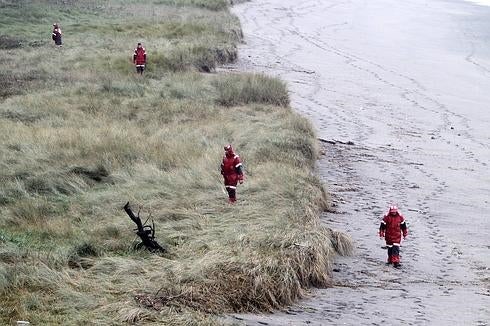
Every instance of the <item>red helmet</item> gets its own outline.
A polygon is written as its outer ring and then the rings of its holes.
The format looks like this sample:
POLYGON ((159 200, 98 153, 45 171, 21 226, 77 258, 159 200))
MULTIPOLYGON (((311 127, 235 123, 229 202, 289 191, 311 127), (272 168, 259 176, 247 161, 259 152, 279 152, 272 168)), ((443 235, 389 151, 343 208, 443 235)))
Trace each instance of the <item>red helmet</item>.
POLYGON ((398 207, 394 205, 393 205, 389 207, 389 213, 392 214, 397 214, 398 212, 398 207))

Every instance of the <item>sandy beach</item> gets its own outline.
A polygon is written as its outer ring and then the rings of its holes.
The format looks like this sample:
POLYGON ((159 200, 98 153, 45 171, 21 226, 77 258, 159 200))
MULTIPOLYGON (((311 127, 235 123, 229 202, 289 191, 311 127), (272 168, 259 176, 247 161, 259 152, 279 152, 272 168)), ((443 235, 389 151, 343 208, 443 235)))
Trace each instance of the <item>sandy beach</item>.
POLYGON ((469 0, 469 1, 477 4, 486 6, 490 6, 490 1, 488 0, 469 0))
POLYGON ((317 168, 332 195, 335 211, 322 217, 329 226, 348 232, 356 242, 356 252, 353 257, 339 259, 335 266, 332 288, 315 290, 296 305, 271 315, 235 315, 232 319, 240 324, 255 325, 453 325, 487 325, 490 320, 490 171, 490 8, 464 1, 310 0, 256 0, 233 7, 241 21, 246 42, 241 48, 239 65, 228 68, 268 73, 288 82, 294 108, 313 122, 326 150, 317 168), (410 233, 401 250, 403 269, 397 270, 384 264, 386 253, 377 234, 380 219, 390 203, 397 203, 408 222, 410 233))

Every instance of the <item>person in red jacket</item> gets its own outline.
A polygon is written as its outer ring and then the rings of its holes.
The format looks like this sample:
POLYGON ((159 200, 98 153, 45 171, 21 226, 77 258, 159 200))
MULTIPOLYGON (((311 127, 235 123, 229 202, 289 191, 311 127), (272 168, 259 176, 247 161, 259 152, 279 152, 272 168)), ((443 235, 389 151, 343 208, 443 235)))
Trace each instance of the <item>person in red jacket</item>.
POLYGON ((408 229, 404 218, 399 212, 397 206, 390 206, 389 211, 383 218, 380 225, 379 232, 379 236, 385 238, 386 244, 388 248, 388 259, 387 264, 393 264, 394 267, 398 268, 400 265, 400 260, 399 249, 401 241, 402 235, 404 239, 408 236, 408 229))
POLYGON ((235 153, 231 145, 224 146, 225 154, 221 166, 221 173, 224 178, 224 184, 229 196, 229 202, 232 203, 236 202, 236 192, 238 181, 241 185, 244 179, 243 166, 239 156, 235 153))
POLYGON ((133 63, 134 63, 136 67, 137 73, 139 73, 142 75, 145 68, 147 56, 146 55, 146 51, 144 47, 143 47, 141 43, 138 43, 133 55, 133 63))

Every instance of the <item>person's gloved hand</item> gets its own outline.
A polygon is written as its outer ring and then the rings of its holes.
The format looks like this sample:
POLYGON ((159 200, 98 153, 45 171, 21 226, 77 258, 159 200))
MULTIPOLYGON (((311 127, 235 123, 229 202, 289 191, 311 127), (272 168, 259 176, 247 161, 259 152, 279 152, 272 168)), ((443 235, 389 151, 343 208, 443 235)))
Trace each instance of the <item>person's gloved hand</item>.
POLYGON ((405 240, 406 239, 408 235, 408 231, 405 231, 403 234, 403 239, 405 240))
POLYGON ((385 232, 383 231, 379 231, 379 237, 382 238, 385 236, 385 232))

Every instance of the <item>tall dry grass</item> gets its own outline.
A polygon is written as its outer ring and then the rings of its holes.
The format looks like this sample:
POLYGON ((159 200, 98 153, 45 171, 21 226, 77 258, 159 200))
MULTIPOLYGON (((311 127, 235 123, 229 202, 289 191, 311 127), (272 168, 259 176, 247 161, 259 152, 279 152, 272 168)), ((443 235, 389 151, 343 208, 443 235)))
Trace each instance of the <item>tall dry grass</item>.
POLYGON ((160 323, 180 325, 215 324, 214 315, 231 311, 270 310, 292 302, 309 286, 326 286, 329 282, 329 270, 333 255, 350 251, 350 240, 318 223, 318 213, 328 205, 328 197, 313 170, 317 149, 311 125, 288 108, 287 92, 284 83, 262 76, 246 75, 202 74, 224 60, 233 60, 240 36, 238 22, 216 1, 134 1, 130 0, 88 1, 4 1, 0 13, 7 23, 0 25, 0 35, 10 35, 16 27, 23 46, 0 50, 7 76, 23 76, 7 82, 3 79, 0 109, 0 168, 0 324, 22 319, 35 324, 82 324, 160 323), (141 209, 144 217, 151 215, 155 219, 157 239, 168 247, 169 252, 161 256, 133 250, 133 226, 121 208, 128 200, 141 209), (239 190, 239 203, 233 207, 227 204, 219 169, 222 145, 230 142, 235 145, 245 162, 247 181, 239 190), (146 77, 135 76, 129 60, 134 42, 144 40, 150 57, 146 77), (65 33, 64 48, 54 48, 48 43, 39 45, 53 20, 60 20, 65 33), (132 33, 130 28, 135 21, 151 30, 147 34, 132 33))
POLYGON ((233 106, 254 103, 258 103, 274 105, 286 107, 289 105, 289 95, 284 91, 285 87, 284 82, 274 78, 258 74, 244 75, 234 75, 232 74, 216 81, 216 86, 218 93, 217 103, 226 106, 233 106))

